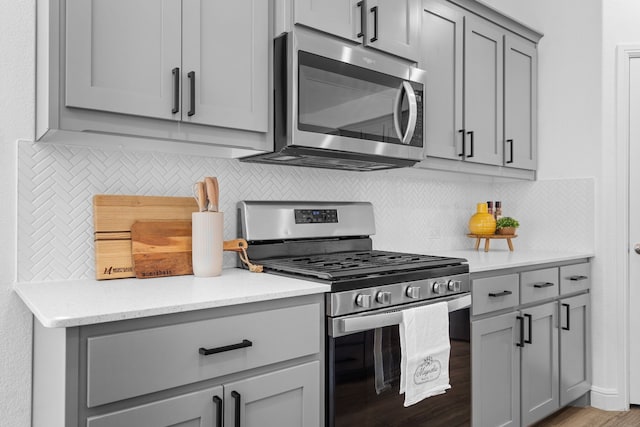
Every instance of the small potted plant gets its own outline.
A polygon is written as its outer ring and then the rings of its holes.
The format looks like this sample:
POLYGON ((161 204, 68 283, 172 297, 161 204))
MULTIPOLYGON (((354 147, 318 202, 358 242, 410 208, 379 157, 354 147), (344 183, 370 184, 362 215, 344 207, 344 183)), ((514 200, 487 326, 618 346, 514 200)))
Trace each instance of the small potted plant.
POLYGON ((504 217, 496 220, 496 234, 505 235, 515 235, 516 228, 520 227, 519 226, 519 222, 513 218, 509 217, 504 217))

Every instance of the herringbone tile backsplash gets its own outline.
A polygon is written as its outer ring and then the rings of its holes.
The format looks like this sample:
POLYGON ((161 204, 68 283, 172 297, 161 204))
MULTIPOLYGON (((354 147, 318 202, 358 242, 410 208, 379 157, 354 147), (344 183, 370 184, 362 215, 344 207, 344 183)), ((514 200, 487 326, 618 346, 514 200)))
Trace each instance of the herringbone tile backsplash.
MULTIPOLYGON (((44 281, 95 277, 91 197, 96 194, 122 194, 176 196, 191 196, 192 183, 206 176, 217 176, 220 183, 221 209, 225 214, 225 239, 237 238, 235 205, 240 200, 339 200, 370 201, 374 204, 377 233, 374 237, 374 247, 380 249, 437 254, 438 250, 470 248, 472 243, 466 236, 468 219, 474 212, 477 201, 503 200, 505 215, 517 217, 521 224, 516 249, 544 249, 589 250, 593 248, 593 181, 589 179, 527 182, 497 183, 471 176, 452 177, 419 170, 400 170, 363 173, 244 163, 238 161, 195 156, 69 146, 24 141, 19 143, 18 168, 18 280, 23 281, 44 281)), ((225 266, 235 266, 235 254, 225 254, 225 266)))

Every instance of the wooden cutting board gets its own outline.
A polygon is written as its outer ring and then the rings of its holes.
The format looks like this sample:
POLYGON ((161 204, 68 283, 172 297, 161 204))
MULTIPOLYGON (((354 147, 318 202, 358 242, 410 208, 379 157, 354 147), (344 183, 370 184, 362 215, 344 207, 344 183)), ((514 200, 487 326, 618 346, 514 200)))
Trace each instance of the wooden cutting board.
POLYGON ((135 276, 140 279, 145 278, 161 277, 193 274, 192 261, 192 221, 140 221, 133 224, 131 230, 132 252, 135 276))
POLYGON ((93 199, 93 211, 96 267, 96 279, 100 280, 131 277, 135 277, 133 258, 132 254, 131 227, 135 222, 165 220, 191 220, 191 213, 198 210, 195 200, 190 197, 129 196, 121 195, 96 195, 93 199))

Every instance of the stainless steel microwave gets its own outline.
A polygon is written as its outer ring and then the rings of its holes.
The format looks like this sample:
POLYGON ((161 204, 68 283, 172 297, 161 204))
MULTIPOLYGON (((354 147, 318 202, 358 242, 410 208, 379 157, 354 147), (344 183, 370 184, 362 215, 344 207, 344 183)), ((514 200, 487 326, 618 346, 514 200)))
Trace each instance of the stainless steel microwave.
POLYGON ((423 103, 426 73, 407 61, 378 52, 370 48, 355 45, 301 28, 293 30, 274 39, 274 152, 245 158, 245 161, 363 171, 411 166, 424 158, 424 143, 423 103))

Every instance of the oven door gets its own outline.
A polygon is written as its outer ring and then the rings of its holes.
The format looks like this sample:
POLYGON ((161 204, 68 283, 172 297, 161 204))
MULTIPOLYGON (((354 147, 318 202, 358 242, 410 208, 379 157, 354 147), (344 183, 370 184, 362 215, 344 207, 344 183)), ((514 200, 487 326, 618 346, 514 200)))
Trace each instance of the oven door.
POLYGON ((330 320, 327 348, 327 425, 331 427, 365 426, 370 427, 399 427, 416 426, 441 427, 467 426, 471 425, 471 351, 469 310, 470 294, 447 299, 449 303, 449 324, 451 348, 449 373, 451 388, 446 393, 428 398, 410 407, 404 408, 404 395, 399 394, 401 350, 398 330, 401 314, 397 309, 378 311, 374 313, 351 316, 330 320))

